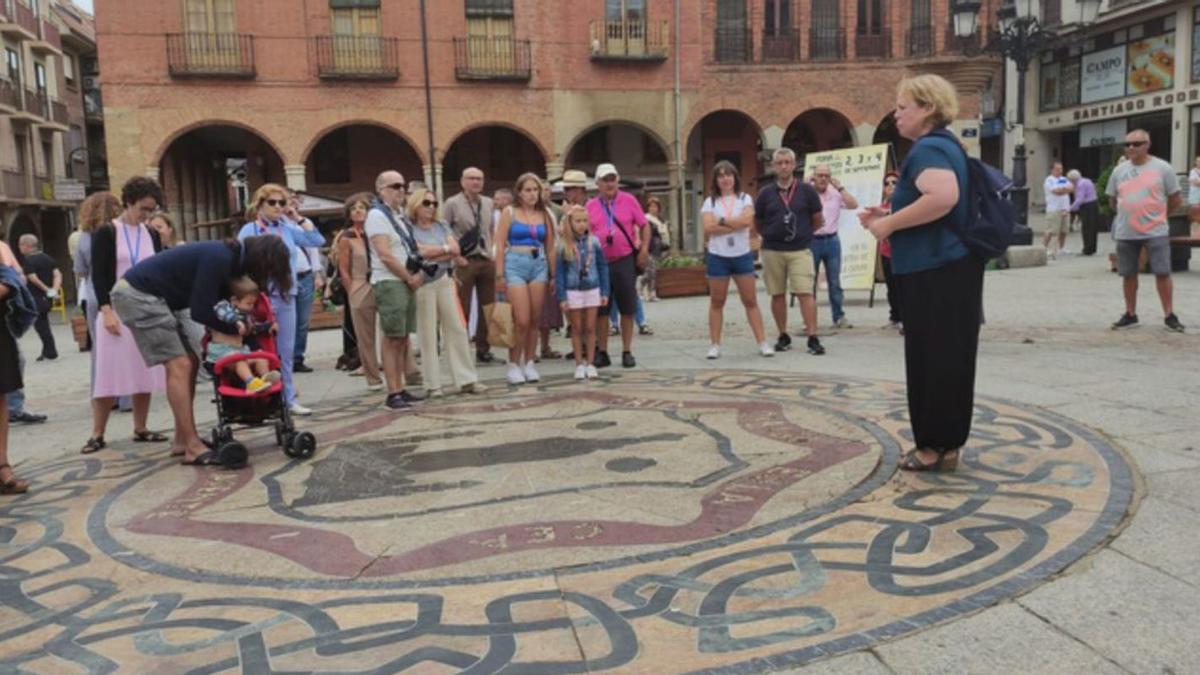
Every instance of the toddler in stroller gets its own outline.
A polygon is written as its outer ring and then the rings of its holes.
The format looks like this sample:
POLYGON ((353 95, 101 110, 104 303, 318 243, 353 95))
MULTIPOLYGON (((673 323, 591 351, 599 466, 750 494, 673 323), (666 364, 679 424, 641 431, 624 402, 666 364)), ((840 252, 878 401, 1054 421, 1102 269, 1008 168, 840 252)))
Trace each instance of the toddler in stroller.
POLYGON ((206 340, 205 366, 213 373, 218 422, 212 433, 213 448, 221 464, 228 468, 238 468, 246 463, 248 453, 245 446, 233 439, 233 426, 254 427, 273 421, 277 442, 289 457, 307 459, 316 451, 316 439, 311 433, 296 431, 283 397, 283 387, 279 375, 280 361, 275 352, 275 320, 269 301, 252 280, 241 278, 230 281, 231 300, 219 302, 214 309, 222 320, 237 326, 243 335, 228 335, 211 330, 206 340), (252 342, 257 349, 252 352, 247 342, 252 342))

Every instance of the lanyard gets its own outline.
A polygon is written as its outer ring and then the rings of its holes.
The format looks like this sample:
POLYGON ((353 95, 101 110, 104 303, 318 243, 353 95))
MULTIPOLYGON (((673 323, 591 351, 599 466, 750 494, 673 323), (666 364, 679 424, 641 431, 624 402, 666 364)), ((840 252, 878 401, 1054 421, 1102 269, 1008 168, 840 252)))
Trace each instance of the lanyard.
POLYGON ((786 210, 791 211, 791 204, 799 181, 794 178, 793 179, 792 183, 785 195, 782 189, 776 185, 778 194, 786 210))
MULTIPOLYGON (((615 225, 620 228, 620 222, 615 217, 614 211, 613 211, 608 202, 601 198, 601 203, 608 217, 608 229, 611 231, 615 225)), ((614 204, 615 206, 615 199, 614 204)))
POLYGON ((736 206, 738 201, 738 195, 732 195, 734 196, 720 198, 721 207, 724 212, 724 216, 728 221, 734 217, 733 210, 736 206))
POLYGON ((130 256, 130 267, 136 265, 140 259, 140 250, 142 242, 140 224, 137 228, 137 244, 136 249, 132 244, 129 237, 128 226, 124 221, 120 221, 122 233, 126 244, 127 251, 130 256))

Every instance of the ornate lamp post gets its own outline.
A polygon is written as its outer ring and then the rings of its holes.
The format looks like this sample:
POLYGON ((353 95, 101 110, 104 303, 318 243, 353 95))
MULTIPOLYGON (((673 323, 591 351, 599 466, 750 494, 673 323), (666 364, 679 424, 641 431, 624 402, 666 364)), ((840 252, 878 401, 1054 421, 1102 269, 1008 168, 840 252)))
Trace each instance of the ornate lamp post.
MULTIPOLYGON (((1028 192, 1024 135, 1026 89, 1025 78, 1030 63, 1041 51, 1061 42, 1057 33, 1042 26, 1039 20, 1040 0, 1005 0, 997 12, 997 24, 986 44, 986 50, 1013 61, 1017 72, 1017 104, 1015 125, 1008 127, 1008 131, 1015 131, 1017 135, 1014 151, 1011 199, 1016 209, 1018 223, 1015 238, 1017 243, 1032 243, 1032 233, 1028 226, 1028 192)), ((952 0, 951 6, 955 35, 961 39, 973 37, 978 27, 981 2, 973 0, 952 0)), ((1087 26, 1094 22, 1098 14, 1102 0, 1078 0, 1080 12, 1080 25, 1087 26)))

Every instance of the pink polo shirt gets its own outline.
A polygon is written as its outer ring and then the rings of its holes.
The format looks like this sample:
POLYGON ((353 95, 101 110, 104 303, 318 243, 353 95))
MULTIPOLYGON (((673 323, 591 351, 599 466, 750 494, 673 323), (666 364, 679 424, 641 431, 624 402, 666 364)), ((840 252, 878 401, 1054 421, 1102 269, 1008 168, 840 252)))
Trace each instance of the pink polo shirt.
POLYGON ((635 197, 623 191, 619 191, 608 209, 600 196, 588 200, 586 207, 594 235, 599 239, 607 261, 614 261, 634 253, 636 248, 629 243, 639 244, 638 231, 645 227, 648 222, 640 205, 635 197), (628 238, 617 229, 622 227, 628 238))
POLYGON ((840 213, 844 206, 844 201, 841 193, 830 184, 824 192, 818 192, 822 202, 822 208, 825 224, 813 234, 818 235, 825 235, 836 234, 838 231, 838 221, 840 217, 840 213))

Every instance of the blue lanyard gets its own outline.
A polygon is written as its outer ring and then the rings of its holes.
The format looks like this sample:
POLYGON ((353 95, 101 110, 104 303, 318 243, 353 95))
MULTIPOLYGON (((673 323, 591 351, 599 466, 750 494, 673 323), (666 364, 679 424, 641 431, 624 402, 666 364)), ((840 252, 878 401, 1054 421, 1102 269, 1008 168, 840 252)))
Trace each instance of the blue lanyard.
MULTIPOLYGON (((618 226, 620 226, 620 222, 616 220, 615 215, 608 202, 603 199, 600 200, 608 216, 608 226, 609 230, 613 229, 614 223, 618 226)), ((615 206, 615 199, 614 204, 615 206)))
POLYGON ((121 221, 121 228, 128 252, 131 258, 130 265, 131 267, 137 264, 140 259, 140 250, 142 241, 140 227, 138 225, 137 243, 136 250, 129 240, 128 225, 121 221))

